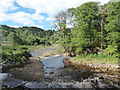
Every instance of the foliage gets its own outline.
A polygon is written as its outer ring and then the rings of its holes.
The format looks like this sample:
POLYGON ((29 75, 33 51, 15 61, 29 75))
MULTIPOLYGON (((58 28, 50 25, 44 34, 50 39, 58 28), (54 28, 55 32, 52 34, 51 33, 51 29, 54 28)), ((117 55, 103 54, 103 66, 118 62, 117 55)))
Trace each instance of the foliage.
POLYGON ((31 55, 28 51, 23 51, 25 52, 15 54, 11 53, 12 54, 7 54, 3 52, 2 55, 3 63, 8 63, 8 62, 12 64, 13 63, 17 64, 21 64, 29 62, 30 59, 28 58, 32 56, 31 55))
POLYGON ((87 55, 83 54, 81 55, 80 55, 71 59, 71 60, 75 60, 73 61, 80 63, 78 62, 82 62, 85 63, 83 62, 88 63, 94 63, 107 64, 114 64, 118 65, 118 63, 119 59, 114 57, 115 56, 110 56, 103 54, 98 55, 94 54, 87 55))
POLYGON ((84 49, 88 48, 95 47, 98 45, 98 22, 97 18, 98 19, 97 13, 99 8, 98 3, 94 2, 89 2, 91 3, 86 3, 76 8, 75 16, 76 16, 75 20, 76 24, 75 28, 73 29, 72 33, 74 37, 72 38, 72 42, 75 43, 76 50, 76 54, 78 54, 82 53, 84 49))
POLYGON ((120 1, 118 2, 110 2, 104 5, 99 5, 99 3, 97 2, 91 2, 85 3, 75 8, 70 8, 65 11, 62 11, 57 14, 55 18, 55 28, 58 27, 56 30, 58 30, 56 34, 58 34, 59 38, 59 44, 63 47, 65 52, 69 53, 70 56, 78 56, 82 54, 85 55, 93 55, 92 58, 95 55, 106 58, 108 56, 114 57, 116 58, 120 57, 120 20, 120 1), (71 25, 72 26, 68 28, 67 25, 71 25))
POLYGON ((10 63, 17 64, 21 64, 29 62, 30 59, 29 59, 31 56, 30 52, 27 51, 30 50, 28 51, 33 51, 33 49, 47 45, 51 45, 50 38, 53 35, 54 31, 50 30, 46 30, 46 31, 42 29, 34 27, 26 27, 14 28, 4 25, 0 25, 1 28, 0 29, 1 30, 3 35, 2 36, 2 55, 3 63, 10 63))
POLYGON ((118 57, 120 50, 120 20, 119 22, 120 18, 120 1, 118 2, 111 2, 106 5, 106 9, 109 10, 107 12, 107 16, 106 20, 107 22, 105 26, 106 27, 104 27, 108 34, 107 35, 106 39, 108 43, 107 46, 108 46, 106 50, 107 50, 110 55, 113 55, 118 57))
POLYGON ((4 41, 12 43, 14 46, 14 44, 23 45, 35 45, 33 44, 38 45, 39 45, 44 42, 39 42, 42 41, 40 40, 44 38, 48 41, 45 42, 44 43, 48 45, 49 43, 50 45, 50 39, 52 38, 50 38, 54 33, 56 31, 50 30, 44 30, 40 28, 34 27, 24 27, 16 28, 10 27, 6 25, 0 25, 1 29, 0 27, 0 30, 2 30, 2 35, 3 33, 2 38, 3 43, 4 41))
POLYGON ((110 45, 105 49, 108 54, 108 55, 118 57, 119 55, 117 52, 117 46, 110 45))

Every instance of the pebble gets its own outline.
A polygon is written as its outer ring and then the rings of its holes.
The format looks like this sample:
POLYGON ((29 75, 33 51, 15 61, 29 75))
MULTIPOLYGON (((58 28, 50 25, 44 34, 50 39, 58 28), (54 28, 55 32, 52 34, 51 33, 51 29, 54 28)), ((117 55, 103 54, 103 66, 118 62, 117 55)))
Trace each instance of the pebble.
POLYGON ((103 79, 105 78, 101 76, 99 79, 103 79))
POLYGON ((83 80, 82 86, 83 84, 84 88, 92 88, 92 86, 90 82, 85 82, 87 81, 84 82, 83 80))

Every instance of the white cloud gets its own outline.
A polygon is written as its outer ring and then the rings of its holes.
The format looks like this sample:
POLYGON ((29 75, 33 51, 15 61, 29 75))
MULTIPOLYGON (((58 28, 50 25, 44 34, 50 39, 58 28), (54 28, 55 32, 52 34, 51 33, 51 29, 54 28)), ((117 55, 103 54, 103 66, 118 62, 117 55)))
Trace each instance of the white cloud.
POLYGON ((49 17, 44 20, 49 21, 51 21, 55 19, 53 17, 49 17))
POLYGON ((0 22, 9 21, 13 21, 11 22, 18 23, 24 25, 35 25, 36 22, 34 21, 38 21, 38 23, 45 19, 44 16, 37 14, 38 13, 33 14, 22 12, 20 11, 16 13, 6 13, 7 11, 11 11, 19 8, 20 7, 16 7, 14 4, 15 0, 0 0, 0 22))
POLYGON ((32 25, 40 27, 44 27, 43 26, 37 25, 36 22, 41 24, 42 22, 42 20, 51 21, 55 18, 54 17, 59 11, 64 10, 68 8, 76 7, 86 2, 91 1, 97 1, 102 3, 103 4, 108 2, 110 0, 0 0, 0 22, 9 21, 7 20, 24 25, 29 25, 33 26, 32 25), (8 14, 5 12, 13 10, 20 8, 14 5, 14 1, 15 2, 22 7, 33 9, 35 10, 35 13, 33 14, 22 12, 20 11, 16 13, 8 13, 8 14), (47 15, 50 16, 46 18, 43 16, 38 14, 43 13, 49 14, 47 15))
POLYGON ((14 3, 15 0, 0 0, 0 13, 3 12, 14 10, 19 8, 15 6, 14 3))
POLYGON ((34 13, 36 14, 32 14, 31 17, 34 21, 35 20, 40 21, 45 19, 46 18, 41 15, 34 13))
POLYGON ((13 25, 8 25, 8 26, 16 28, 17 28, 21 26, 13 25))
POLYGON ((29 19, 30 15, 29 13, 19 12, 15 13, 13 13, 9 14, 8 20, 10 20, 16 23, 19 23, 25 25, 30 25, 35 23, 33 21, 29 19))
POLYGON ((9 16, 4 13, 0 13, 0 22, 6 21, 8 17, 9 16))
POLYGON ((6 21, 7 20, 12 21, 16 23, 18 23, 24 25, 33 25, 36 23, 32 20, 35 20, 39 22, 43 20, 45 18, 43 16, 35 14, 31 14, 23 12, 19 11, 21 12, 7 14, 3 13, 0 14, 0 19, 1 17, 0 22, 6 21))
POLYGON ((57 15, 55 14, 59 12, 59 11, 67 9, 67 8, 76 7, 86 2, 93 1, 97 1, 103 3, 101 4, 106 3, 110 0, 16 0, 17 3, 23 7, 35 9, 36 11, 36 13, 43 13, 41 12, 46 13, 50 16, 48 17, 54 17, 52 16, 57 15))

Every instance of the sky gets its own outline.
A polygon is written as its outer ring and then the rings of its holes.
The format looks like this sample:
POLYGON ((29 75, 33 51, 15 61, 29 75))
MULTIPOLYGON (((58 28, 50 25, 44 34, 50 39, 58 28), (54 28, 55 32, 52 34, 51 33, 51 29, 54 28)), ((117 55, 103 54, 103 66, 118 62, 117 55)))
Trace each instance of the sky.
POLYGON ((108 0, 0 0, 0 24, 6 25, 14 27, 31 26, 33 26, 45 29, 45 30, 52 29, 53 29, 52 22, 54 20, 54 16, 59 12, 62 10, 66 10, 68 8, 74 8, 81 5, 82 4, 86 2, 96 1, 101 3, 102 4, 108 3, 110 1, 108 0))

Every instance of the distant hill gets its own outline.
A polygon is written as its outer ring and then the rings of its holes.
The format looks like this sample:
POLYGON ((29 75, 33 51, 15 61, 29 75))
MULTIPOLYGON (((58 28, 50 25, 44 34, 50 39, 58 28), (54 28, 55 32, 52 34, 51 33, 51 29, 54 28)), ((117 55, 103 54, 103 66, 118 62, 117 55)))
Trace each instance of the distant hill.
POLYGON ((40 28, 34 27, 23 27, 15 28, 5 25, 0 25, 0 30, 2 30, 2 41, 5 42, 9 42, 13 43, 14 42, 20 44, 32 44, 30 43, 34 44, 35 40, 37 43, 37 39, 39 41, 45 41, 45 40, 49 41, 50 37, 54 34, 55 31, 51 30, 44 30, 40 28))

